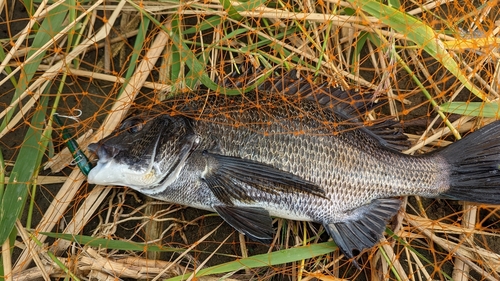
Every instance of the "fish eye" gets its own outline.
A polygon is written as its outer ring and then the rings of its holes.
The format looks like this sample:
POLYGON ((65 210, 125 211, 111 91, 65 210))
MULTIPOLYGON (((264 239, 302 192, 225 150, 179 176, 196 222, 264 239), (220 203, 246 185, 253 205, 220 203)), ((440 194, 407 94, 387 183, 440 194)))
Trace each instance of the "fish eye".
POLYGON ((142 130, 143 126, 143 123, 138 123, 133 126, 128 128, 128 132, 133 134, 138 132, 142 130))
POLYGON ((127 130, 128 133, 134 134, 142 130, 144 125, 144 121, 140 118, 132 118, 127 120, 122 124, 121 129, 123 130, 127 130))

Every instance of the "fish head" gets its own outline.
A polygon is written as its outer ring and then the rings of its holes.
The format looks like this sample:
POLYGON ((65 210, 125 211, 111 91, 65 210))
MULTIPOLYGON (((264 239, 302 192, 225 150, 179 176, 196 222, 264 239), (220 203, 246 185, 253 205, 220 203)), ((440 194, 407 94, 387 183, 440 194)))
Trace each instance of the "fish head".
POLYGON ((189 119, 181 116, 172 116, 166 114, 152 115, 139 115, 133 116, 123 121, 119 128, 107 137, 100 141, 89 145, 89 151, 97 155, 98 161, 96 165, 90 172, 88 176, 88 183, 106 185, 122 185, 131 187, 144 193, 152 193, 160 186, 167 186, 177 178, 186 160, 199 142, 199 138, 194 132, 189 119))

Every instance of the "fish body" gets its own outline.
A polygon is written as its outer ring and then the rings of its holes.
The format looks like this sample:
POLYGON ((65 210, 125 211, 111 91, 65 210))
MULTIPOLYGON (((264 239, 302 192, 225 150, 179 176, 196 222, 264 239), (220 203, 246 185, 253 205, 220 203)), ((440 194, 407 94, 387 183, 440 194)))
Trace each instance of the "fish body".
POLYGON ((303 79, 297 79, 290 74, 282 79, 274 79, 252 92, 232 97, 206 91, 200 91, 167 101, 150 111, 127 118, 116 131, 98 143, 88 146, 99 158, 97 166, 91 170, 88 179, 90 183, 128 186, 149 196, 165 201, 216 212, 228 223, 254 240, 266 242, 272 237, 273 230, 270 216, 321 223, 347 257, 352 258, 357 252, 373 246, 380 238, 387 222, 400 208, 399 196, 416 195, 427 197, 440 197, 500 204, 500 181, 498 173, 500 158, 500 124, 497 122, 440 152, 419 156, 404 155, 398 150, 406 140, 395 122, 387 121, 372 125, 366 124, 358 117, 369 108, 360 94, 325 86, 317 87, 303 79), (457 156, 459 152, 471 153, 463 157, 457 156), (474 184, 475 194, 470 189, 474 184))

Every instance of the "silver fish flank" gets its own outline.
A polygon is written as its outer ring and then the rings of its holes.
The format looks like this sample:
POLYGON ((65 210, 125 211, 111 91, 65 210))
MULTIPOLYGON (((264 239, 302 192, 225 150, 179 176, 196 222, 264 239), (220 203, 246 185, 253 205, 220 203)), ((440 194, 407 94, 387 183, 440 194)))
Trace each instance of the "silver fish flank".
POLYGON ((438 197, 500 205, 500 122, 495 122, 438 152, 417 156, 404 155, 400 151, 407 141, 395 122, 389 120, 366 126, 359 116, 370 108, 361 94, 323 85, 318 87, 292 72, 284 76, 271 78, 254 91, 238 96, 228 96, 202 90, 171 99, 149 111, 127 118, 112 135, 88 147, 99 157, 96 167, 92 169, 88 177, 89 183, 128 186, 146 195, 165 201, 216 212, 230 225, 254 240, 266 242, 272 239, 273 231, 271 216, 304 221, 312 221, 322 224, 347 258, 352 258, 359 252, 372 247, 380 240, 388 220, 399 211, 401 196, 417 195, 427 197, 438 197))

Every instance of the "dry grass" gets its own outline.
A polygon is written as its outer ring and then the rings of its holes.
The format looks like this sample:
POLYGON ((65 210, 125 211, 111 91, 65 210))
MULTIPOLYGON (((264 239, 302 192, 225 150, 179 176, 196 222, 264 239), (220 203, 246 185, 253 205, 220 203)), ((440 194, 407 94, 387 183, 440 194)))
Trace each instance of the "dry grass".
POLYGON ((300 248, 311 257, 281 263, 268 256, 267 264, 253 257, 257 254, 319 243, 323 230, 316 225, 278 220, 276 238, 270 248, 243 240, 215 216, 148 200, 144 201, 128 189, 97 186, 90 188, 81 172, 71 164, 73 158, 61 142, 59 127, 52 128, 51 115, 56 112, 72 115, 75 108, 84 110, 79 122, 68 120, 65 125, 74 132, 83 148, 109 134, 133 107, 145 109, 167 95, 200 87, 217 88, 213 80, 223 78, 242 64, 255 66, 295 68, 317 74, 319 78, 343 87, 375 92, 380 102, 387 104, 382 112, 375 112, 369 117, 375 119, 389 114, 399 118, 413 133, 408 135, 414 145, 404 153, 421 153, 443 146, 498 117, 499 56, 498 37, 500 16, 496 1, 481 3, 469 1, 390 2, 395 9, 391 17, 369 13, 368 1, 252 1, 243 3, 224 1, 193 1, 135 2, 122 0, 113 2, 39 2, 30 9, 23 1, 0 1, 1 19, 0 90, 0 143, 4 157, 0 170, 8 186, 1 186, 2 212, 27 205, 18 221, 1 214, 1 227, 7 235, 13 227, 16 239, 7 239, 1 248, 4 280, 25 280, 57 278, 111 280, 122 278, 160 280, 185 274, 185 279, 212 280, 215 276, 240 280, 286 277, 295 280, 483 280, 500 280, 499 207, 412 198, 391 226, 395 234, 361 257, 363 270, 357 271, 328 244, 313 249, 300 248), (42 232, 76 235, 82 234, 103 239, 99 246, 46 237, 42 232), (119 251, 103 244, 104 239, 157 247, 164 251, 161 255, 131 249, 129 244, 118 244, 119 251), (32 170, 20 184, 14 183, 19 171, 25 162, 32 170), (31 154, 21 157, 21 148, 37 135, 31 154), (450 113, 450 102, 466 101, 469 106, 450 113), (53 173, 45 172, 35 160, 37 152, 53 173), (482 110, 485 101, 493 101, 493 111, 482 110), (218 274, 215 265, 230 262, 218 274), (22 189, 17 197, 10 193, 14 188, 22 189), (20 198, 17 203, 6 203, 10 198, 20 198), (412 25, 401 25, 397 20, 406 21, 412 25))

